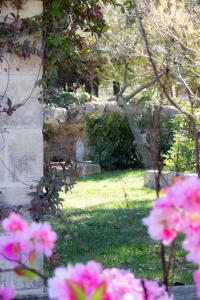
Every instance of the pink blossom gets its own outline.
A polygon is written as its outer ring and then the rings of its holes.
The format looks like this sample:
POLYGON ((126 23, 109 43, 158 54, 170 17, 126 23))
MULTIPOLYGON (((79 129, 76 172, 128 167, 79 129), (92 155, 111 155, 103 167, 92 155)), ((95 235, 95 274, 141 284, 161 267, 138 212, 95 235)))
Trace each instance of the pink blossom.
POLYGON ((2 259, 6 259, 12 262, 15 262, 20 261, 25 252, 25 248, 23 242, 18 239, 14 237, 5 237, 1 240, 0 247, 0 254, 2 258, 2 259))
POLYGON ((15 298, 16 294, 15 289, 12 287, 6 287, 0 286, 0 299, 3 300, 11 300, 15 298))
POLYGON ((165 287, 160 287, 157 282, 153 281, 149 281, 145 279, 144 281, 144 285, 146 289, 147 297, 148 300, 152 300, 159 299, 161 300, 162 298, 165 294, 165 287))
POLYGON ((197 177, 190 177, 190 178, 183 180, 179 180, 171 187, 166 189, 166 193, 167 199, 177 207, 181 208, 187 211, 195 212, 200 214, 200 179, 197 177))
POLYGON ((47 223, 42 224, 40 223, 33 223, 30 225, 29 236, 30 234, 30 239, 32 242, 37 253, 38 252, 42 252, 42 250, 47 257, 48 257, 52 255, 53 248, 54 248, 57 237, 56 233, 53 230, 52 232, 51 226, 47 223))
POLYGON ((49 279, 48 282, 48 292, 50 299, 64 300, 68 299, 69 300, 75 300, 70 291, 70 289, 67 283, 67 280, 71 279, 71 277, 68 270, 64 268, 57 268, 55 271, 55 277, 49 279))
POLYGON ((200 299, 200 270, 198 270, 194 272, 193 275, 194 280, 196 287, 197 291, 197 295, 200 299))
POLYGON ((19 215, 13 212, 12 212, 8 218, 4 219, 3 223, 2 221, 2 226, 4 230, 8 233, 16 233, 17 231, 24 232, 27 230, 28 226, 27 222, 19 215))
POLYGON ((183 243, 183 249, 187 251, 188 251, 187 258, 187 260, 196 264, 200 265, 200 228, 197 228, 194 232, 190 232, 190 234, 186 235, 186 237, 183 243))
MULTIPOLYGON (((86 296, 86 300, 90 300, 93 293, 98 287, 101 284, 105 284, 105 292, 102 300, 145 300, 145 294, 143 285, 141 280, 134 277, 134 275, 129 271, 115 268, 103 270, 102 266, 96 262, 91 261, 84 265, 79 263, 74 266, 70 264, 67 268, 59 268, 55 270, 55 277, 48 279, 48 291, 50 299, 63 300, 76 300, 72 294, 69 284, 71 282, 75 283, 82 289, 86 296)), ((159 286, 156 282, 144 280, 146 290, 147 294, 149 300, 172 300, 172 298, 167 296, 165 292, 165 288, 159 286)))
POLYGON ((150 213, 148 217, 143 219, 143 223, 147 226, 148 226, 148 232, 152 239, 163 242, 163 244, 168 245, 176 238, 177 233, 176 226, 178 227, 178 223, 179 219, 177 212, 172 208, 170 206, 164 207, 155 206, 150 213))
POLYGON ((19 262, 24 263, 28 261, 34 262, 36 257, 37 253, 44 253, 47 257, 51 256, 57 237, 56 233, 52 231, 51 226, 47 223, 33 223, 29 225, 22 217, 12 212, 9 217, 3 221, 3 227, 7 234, 0 239, 0 259, 6 259, 11 262, 13 266, 17 266, 19 262))
POLYGON ((55 270, 55 277, 49 279, 48 284, 49 289, 48 290, 50 298, 60 300, 75 300, 71 293, 68 283, 69 280, 71 280, 78 284, 85 292, 87 297, 90 297, 92 293, 98 286, 102 281, 101 276, 102 270, 102 266, 94 261, 90 261, 85 265, 79 263, 74 266, 69 264, 67 268, 59 268, 55 270))
POLYGON ((128 271, 114 268, 112 269, 105 269, 102 275, 103 280, 106 282, 106 286, 107 286, 105 295, 103 299, 104 300, 119 300, 128 298, 133 297, 133 299, 142 300, 143 300, 143 288, 140 280, 135 278, 133 274, 132 274, 128 271))
POLYGON ((179 180, 171 187, 170 187, 165 190, 165 195, 157 199, 151 212, 149 216, 143 220, 144 224, 148 226, 148 231, 150 235, 153 239, 158 241, 162 241, 163 244, 168 245, 176 238, 177 234, 181 232, 187 234, 192 230, 200 226, 200 181, 197 177, 193 177, 185 180, 179 180))

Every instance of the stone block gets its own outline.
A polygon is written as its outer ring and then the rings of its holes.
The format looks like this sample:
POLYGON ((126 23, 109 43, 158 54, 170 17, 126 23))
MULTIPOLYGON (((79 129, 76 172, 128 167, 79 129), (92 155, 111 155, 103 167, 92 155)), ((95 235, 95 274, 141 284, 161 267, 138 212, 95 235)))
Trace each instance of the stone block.
MULTIPOLYGON (((22 204, 23 210, 23 215, 28 216, 27 210, 30 206, 30 202, 32 198, 29 193, 33 191, 30 187, 31 185, 36 186, 43 175, 43 137, 42 133, 43 119, 42 105, 41 103, 42 93, 41 89, 36 84, 38 80, 42 78, 43 69, 41 58, 37 56, 33 55, 28 59, 24 60, 13 54, 6 53, 0 64, 0 86, 1 104, 2 108, 7 108, 8 97, 12 102, 12 106, 18 104, 17 110, 13 112, 12 116, 8 116, 6 113, 2 113, 0 117, 0 204, 5 210, 14 208, 22 204)), ((43 290, 43 280, 38 280, 31 282, 17 277, 11 272, 0 273, 0 284, 6 285, 13 284, 20 293, 25 294, 29 291, 37 294, 37 291, 43 290)), ((10 0, 7 6, 3 6, 0 13, 2 17, 11 13, 19 13, 21 18, 37 16, 41 14, 43 9, 43 1, 39 0, 29 0, 27 1, 22 1, 24 5, 22 10, 18 11, 12 7, 10 0)), ((36 33, 38 34, 28 38, 37 40, 37 47, 41 48, 42 44, 41 37, 41 32, 36 33)), ((36 263, 36 268, 42 271, 43 267, 43 256, 37 258, 36 263)), ((0 261, 0 267, 6 268, 8 263, 4 261, 0 261)), ((21 39, 27 39, 26 34, 21 39)))
MULTIPOLYGON (((173 178, 176 176, 180 176, 186 178, 197 176, 197 174, 193 173, 180 173, 177 175, 178 174, 174 171, 163 171, 160 180, 161 188, 164 188, 173 184, 173 178)), ((156 176, 157 171, 152 170, 149 170, 144 172, 144 186, 154 189, 156 188, 155 174, 156 176)))
POLYGON ((76 172, 79 177, 83 178, 90 175, 99 174, 101 173, 101 166, 99 164, 95 164, 91 162, 79 162, 77 163, 76 163, 74 167, 76 172))
POLYGON ((63 123, 67 121, 68 117, 68 114, 66 109, 62 108, 57 108, 49 106, 48 106, 43 109, 44 118, 44 123, 48 125, 57 126, 60 124, 58 123, 63 123))
POLYGON ((196 290, 195 286, 191 285, 187 285, 183 286, 178 286, 173 288, 174 300, 197 300, 196 290))
MULTIPOLYGON (((20 11, 20 15, 22 18, 29 17, 33 17, 33 16, 41 14, 43 10, 43 4, 41 0, 30 0, 28 1, 23 1, 23 10, 20 11)), ((2 7, 1 11, 1 15, 4 16, 5 16, 11 13, 17 13, 17 10, 15 9, 10 5, 6 6, 8 7, 2 7)))
POLYGON ((105 110, 105 105, 106 107, 105 103, 101 102, 96 102, 95 107, 95 115, 99 117, 103 115, 105 110))
POLYGON ((110 112, 108 113, 117 112, 122 113, 122 110, 116 101, 109 101, 111 102, 107 102, 105 106, 105 112, 110 112))
POLYGON ((28 194, 34 191, 28 186, 22 185, 24 184, 20 182, 18 183, 13 184, 8 186, 6 186, 5 182, 3 187, 1 183, 0 189, 1 193, 1 204, 2 204, 9 207, 16 206, 17 208, 17 206, 30 204, 32 197, 29 195, 28 194))
MULTIPOLYGON (((13 273, 15 272, 7 272, 5 273, 0 273, 0 282, 4 284, 5 286, 9 286, 10 285, 16 287, 17 293, 20 294, 22 290, 23 291, 26 291, 27 294, 28 290, 37 289, 43 289, 44 285, 44 284, 43 280, 39 279, 31 281, 18 276, 13 273)), ((40 271, 43 271, 43 259, 41 256, 37 258, 35 268, 40 271)), ((4 261, 0 261, 0 267, 3 269, 10 268, 10 264, 9 263, 4 261)))
POLYGON ((86 102, 85 105, 85 114, 87 115, 95 112, 95 104, 88 102, 86 102))
POLYGON ((19 104, 23 106, 17 108, 17 110, 13 113, 12 117, 2 114, 0 122, 1 127, 14 128, 18 127, 21 128, 38 128, 42 126, 43 118, 42 111, 42 107, 38 100, 42 98, 41 90, 36 84, 37 80, 41 78, 42 74, 41 60, 35 57, 29 60, 25 63, 16 56, 7 55, 6 58, 9 63, 9 67, 4 60, 0 64, 0 82, 2 83, 0 87, 0 94, 4 95, 4 98, 2 102, 2 106, 6 107, 8 98, 12 101, 12 105, 19 104), (8 77, 8 70, 9 72, 9 80, 8 77), (8 88, 6 87, 8 82, 8 88))
POLYGON ((5 162, 7 174, 7 184, 16 182, 23 181, 29 184, 41 179, 43 172, 43 151, 42 153, 43 142, 42 129, 20 129, 13 130, 15 129, 9 131, 5 136, 6 147, 7 151, 5 162))

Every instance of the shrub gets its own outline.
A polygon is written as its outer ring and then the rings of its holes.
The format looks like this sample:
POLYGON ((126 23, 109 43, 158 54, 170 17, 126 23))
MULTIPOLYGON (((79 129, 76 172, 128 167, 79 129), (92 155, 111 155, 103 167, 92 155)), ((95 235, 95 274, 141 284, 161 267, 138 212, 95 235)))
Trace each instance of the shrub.
POLYGON ((173 133, 174 135, 172 145, 168 152, 164 155, 163 155, 165 167, 165 170, 171 170, 180 172, 191 171, 195 171, 194 154, 194 139, 193 139, 191 126, 188 119, 183 115, 177 115, 175 119, 172 121, 173 133))
POLYGON ((115 169, 123 169, 131 167, 136 167, 141 165, 137 157, 136 149, 136 145, 127 120, 124 116, 123 118, 119 113, 112 113, 98 118, 87 118, 86 123, 86 127, 89 145, 90 147, 90 158, 95 162, 100 163, 103 168, 108 170, 115 169))
POLYGON ((78 91, 76 95, 75 93, 62 90, 56 90, 54 94, 49 98, 49 103, 54 106, 58 107, 67 108, 69 104, 73 104, 74 103, 79 104, 84 103, 90 101, 90 95, 82 90, 78 91))

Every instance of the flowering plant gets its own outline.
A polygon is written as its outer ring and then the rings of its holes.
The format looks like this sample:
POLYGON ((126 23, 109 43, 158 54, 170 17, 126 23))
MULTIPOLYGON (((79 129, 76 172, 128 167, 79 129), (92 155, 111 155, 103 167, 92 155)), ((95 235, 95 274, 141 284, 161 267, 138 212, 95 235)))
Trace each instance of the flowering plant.
MULTIPOLYGON (((167 291, 167 286, 160 286, 157 282, 144 279, 137 279, 129 270, 125 270, 114 268, 108 269, 104 269, 101 264, 94 261, 90 261, 86 264, 77 263, 76 265, 69 264, 66 268, 62 267, 56 269, 53 278, 48 278, 33 268, 37 254, 41 253, 47 257, 51 256, 57 238, 56 233, 52 231, 51 226, 47 223, 33 223, 29 224, 19 215, 15 213, 11 213, 9 217, 2 222, 2 226, 6 234, 6 236, 0 238, 0 259, 8 261, 10 265, 10 269, 5 271, 14 271, 17 275, 32 280, 38 277, 42 278, 48 286, 49 299, 66 300, 172 300, 173 298, 167 291)), ((194 280, 196 284, 198 297, 200 297, 200 188, 200 179, 196 178, 191 178, 186 180, 178 179, 172 187, 166 189, 165 194, 157 199, 149 216, 143 220, 144 224, 148 227, 149 234, 155 240, 161 242, 162 247, 171 245, 179 233, 183 233, 185 237, 182 248, 188 251, 187 260, 196 264, 199 266, 199 270, 194 272, 194 280)), ((0 287, 0 299, 5 300, 12 300, 15 296, 15 291, 13 287, 0 287)))

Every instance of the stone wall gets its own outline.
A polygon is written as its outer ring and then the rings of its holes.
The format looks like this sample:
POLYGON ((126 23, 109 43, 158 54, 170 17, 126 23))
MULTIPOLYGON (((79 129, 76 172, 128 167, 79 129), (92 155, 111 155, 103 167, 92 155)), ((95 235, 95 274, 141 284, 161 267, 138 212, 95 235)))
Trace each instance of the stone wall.
MULTIPOLYGON (((38 100, 41 95, 41 90, 35 87, 36 81, 42 77, 42 73, 41 58, 33 56, 29 59, 23 60, 12 54, 7 54, 0 64, 0 96, 4 95, 1 99, 1 106, 5 107, 9 97, 13 104, 23 104, 11 117, 2 112, 0 115, 0 191, 1 195, 0 202, 0 207, 12 209, 21 204, 24 208, 24 214, 28 217, 26 210, 32 198, 28 195, 31 185, 35 186, 36 182, 41 179, 43 172, 43 138, 42 134, 43 118, 42 107, 38 100)), ((39 281, 32 283, 17 278, 12 274, 8 272, 0 276, 0 282, 6 285, 13 284, 17 287, 18 291, 38 289, 44 285, 39 281)), ((24 9, 20 11, 20 17, 30 17, 41 14, 43 8, 42 1, 38 0, 28 0, 24 5, 24 9)), ((3 8, 0 13, 4 16, 12 12, 16 13, 10 4, 7 8, 3 8)), ((38 261, 38 266, 40 269, 42 265, 40 258, 38 261)), ((6 267, 6 263, 2 262, 0 267, 6 267)), ((41 43, 39 35, 38 39, 39 47, 41 43)))
MULTIPOLYGON (((69 105, 68 109, 60 108, 55 108, 50 106, 44 107, 44 139, 45 137, 44 148, 45 154, 50 160, 54 161, 70 159, 75 159, 76 145, 77 140, 81 135, 85 148, 85 155, 84 160, 89 160, 89 149, 85 130, 86 124, 85 120, 87 116, 95 116, 97 117, 114 112, 118 112, 123 115, 123 111, 116 101, 107 101, 99 100, 77 105, 73 104, 69 105)), ((148 112, 146 109, 140 110, 136 105, 130 104, 129 110, 135 115, 148 114, 148 112)), ((164 109, 162 113, 164 116, 171 117, 173 116, 175 112, 174 108, 168 106, 164 109)))

